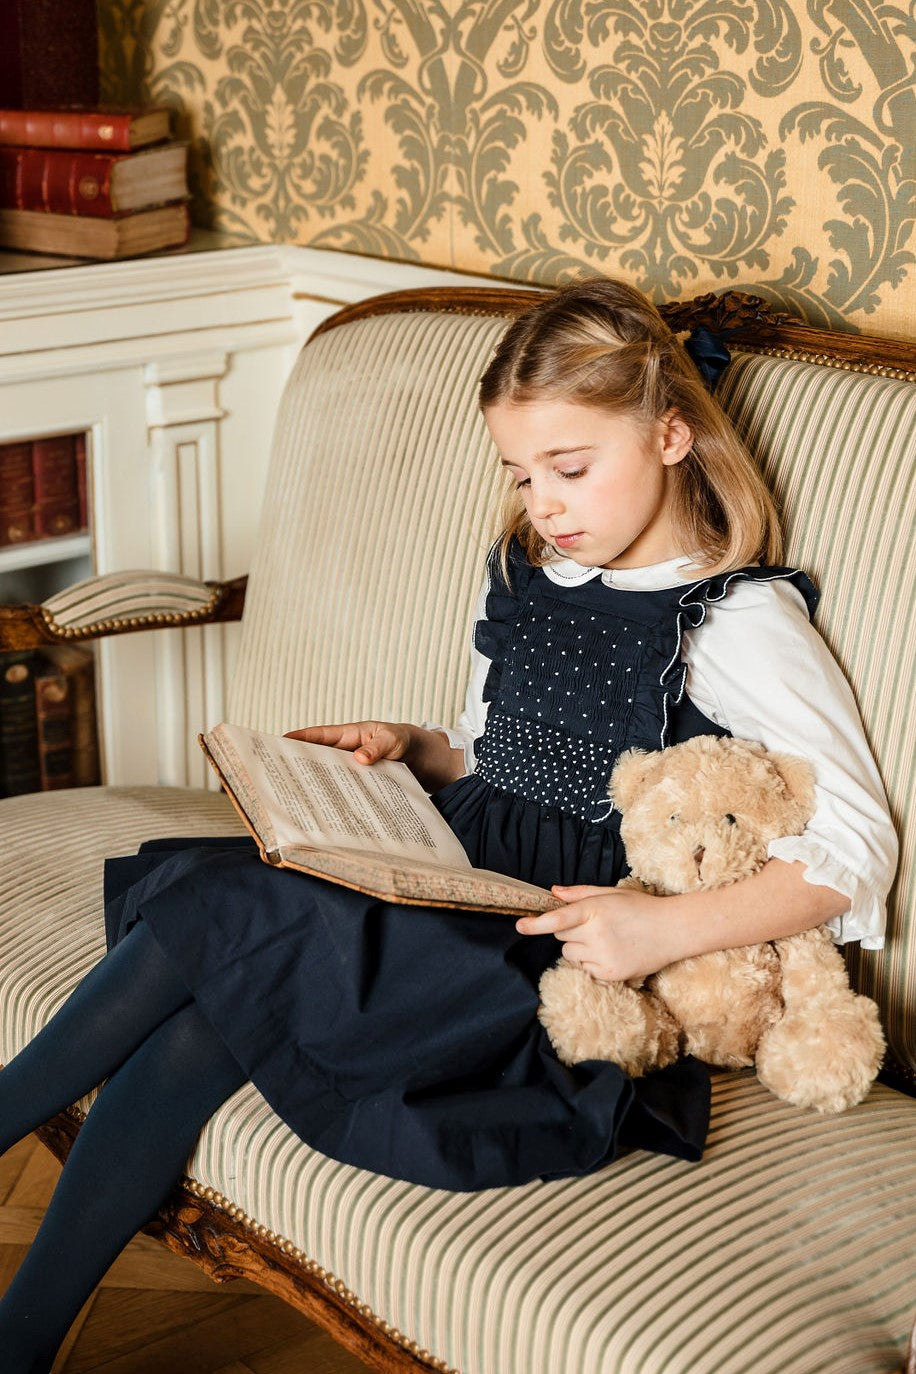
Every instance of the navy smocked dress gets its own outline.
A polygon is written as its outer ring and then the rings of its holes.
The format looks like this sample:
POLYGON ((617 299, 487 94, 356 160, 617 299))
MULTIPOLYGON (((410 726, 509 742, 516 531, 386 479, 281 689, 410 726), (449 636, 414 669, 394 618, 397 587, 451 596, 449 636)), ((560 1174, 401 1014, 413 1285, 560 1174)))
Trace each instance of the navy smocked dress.
MULTIPOLYGON (((266 865, 248 839, 158 840, 106 865, 106 929, 112 945, 142 918, 236 1059, 277 1113, 309 1146, 346 1163, 432 1187, 469 1191, 594 1171, 634 1145, 694 1161, 702 1154, 708 1118, 708 1080, 705 1068, 690 1058, 634 1082, 612 1063, 592 1060, 570 1068, 559 1063, 536 1016, 538 977, 560 954, 555 936, 520 936, 511 916, 393 905, 331 883, 266 865)), ((756 569, 657 592, 608 588, 599 577, 578 585, 557 585, 513 548, 509 583, 491 558, 491 587, 475 644, 492 663, 484 691, 490 706, 474 772, 443 788, 433 799, 475 864, 546 886, 556 882, 613 885, 626 871, 618 821, 607 798, 607 782, 618 754, 634 745, 652 749, 702 733, 723 733, 684 696, 683 632, 701 623, 707 603, 726 595, 734 577, 789 578, 813 596, 808 579, 787 569, 756 569)))

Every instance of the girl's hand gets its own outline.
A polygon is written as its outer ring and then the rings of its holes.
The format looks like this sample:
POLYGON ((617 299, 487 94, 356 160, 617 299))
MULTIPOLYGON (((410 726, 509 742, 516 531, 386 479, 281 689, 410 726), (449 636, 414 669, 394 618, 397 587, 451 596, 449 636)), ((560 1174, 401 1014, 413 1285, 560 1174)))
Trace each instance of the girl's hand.
POLYGON ((554 934, 562 942, 562 956, 601 981, 624 981, 641 979, 683 956, 673 945, 670 928, 660 904, 668 900, 629 888, 609 888, 583 885, 567 887, 556 885, 551 890, 565 905, 541 915, 521 918, 516 924, 517 930, 524 935, 554 934))
POLYGON ((358 764, 371 765, 385 759, 404 762, 426 790, 433 792, 462 776, 465 770, 463 750, 451 748, 448 738, 444 733, 409 724, 374 721, 363 721, 352 723, 309 727, 287 732, 287 737, 330 746, 351 752, 358 764))
POLYGON ((287 737, 325 745, 352 752, 356 761, 362 764, 371 765, 383 759, 403 760, 409 749, 411 727, 405 724, 374 721, 362 721, 353 723, 309 727, 287 732, 287 737))

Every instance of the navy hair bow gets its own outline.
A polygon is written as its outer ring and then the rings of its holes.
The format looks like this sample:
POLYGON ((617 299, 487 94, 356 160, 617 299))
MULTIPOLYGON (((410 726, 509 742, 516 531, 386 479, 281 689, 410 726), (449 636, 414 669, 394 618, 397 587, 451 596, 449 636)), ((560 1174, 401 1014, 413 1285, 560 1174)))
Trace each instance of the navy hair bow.
POLYGON ((703 325, 697 325, 690 333, 684 345, 686 350, 697 367, 710 392, 714 391, 719 378, 731 360, 731 355, 721 335, 703 325))

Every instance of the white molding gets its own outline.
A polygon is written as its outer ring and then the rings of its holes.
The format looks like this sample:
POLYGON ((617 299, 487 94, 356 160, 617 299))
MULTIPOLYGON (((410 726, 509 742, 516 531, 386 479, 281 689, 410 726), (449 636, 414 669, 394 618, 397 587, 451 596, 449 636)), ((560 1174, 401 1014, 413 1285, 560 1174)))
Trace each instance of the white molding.
POLYGON ((0 275, 0 321, 124 307, 126 302, 132 308, 145 303, 239 293, 274 286, 285 277, 278 247, 266 244, 137 258, 112 262, 95 262, 0 275))
POLYGON ((223 419, 225 412, 219 402, 219 382, 229 367, 229 353, 224 349, 202 352, 187 352, 147 364, 143 369, 146 394, 146 413, 148 426, 152 429, 223 419))
POLYGON ((129 371, 156 361, 166 363, 190 344, 192 353, 198 352, 209 340, 228 354, 296 345, 302 336, 294 324, 291 305, 286 315, 275 322, 221 326, 190 331, 180 328, 173 322, 168 332, 156 335, 142 334, 135 338, 102 338, 86 344, 38 350, 0 357, 0 384, 60 378, 103 370, 110 373, 129 371))

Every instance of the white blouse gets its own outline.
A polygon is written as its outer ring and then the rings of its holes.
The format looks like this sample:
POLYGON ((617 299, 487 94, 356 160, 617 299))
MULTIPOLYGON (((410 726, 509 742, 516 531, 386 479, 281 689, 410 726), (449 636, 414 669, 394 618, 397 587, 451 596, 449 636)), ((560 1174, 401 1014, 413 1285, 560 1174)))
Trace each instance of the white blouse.
MULTIPOLYGON (((859 940, 866 949, 882 948, 886 900, 896 868, 898 847, 884 791, 849 684, 810 620, 802 595, 785 579, 770 582, 738 581, 722 601, 708 604, 704 623, 684 636, 683 654, 688 670, 685 690, 699 710, 737 737, 759 741, 768 748, 805 756, 815 770, 816 810, 802 835, 771 841, 768 853, 783 860, 804 862, 806 881, 831 888, 849 898, 849 910, 828 923, 837 942, 859 940)), ((617 589, 650 591, 684 584, 689 561, 683 557, 647 567, 624 570, 587 569, 569 559, 556 559, 542 570, 553 582, 576 586, 597 576, 617 589)), ((453 747, 464 749, 468 773, 475 769, 474 742, 483 732, 487 710, 482 691, 491 662, 472 646, 472 671, 464 710, 455 728, 445 730, 453 747)), ((485 617, 486 585, 481 592, 474 613, 475 623, 485 617)))

